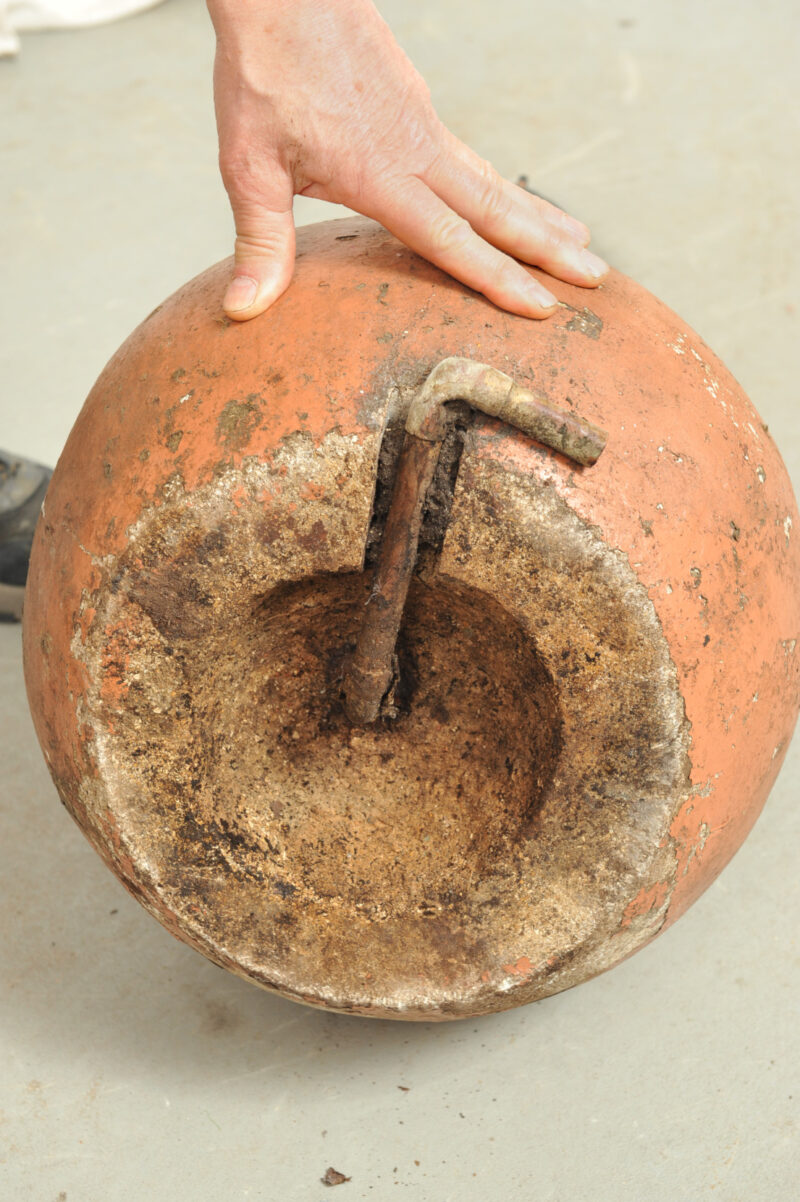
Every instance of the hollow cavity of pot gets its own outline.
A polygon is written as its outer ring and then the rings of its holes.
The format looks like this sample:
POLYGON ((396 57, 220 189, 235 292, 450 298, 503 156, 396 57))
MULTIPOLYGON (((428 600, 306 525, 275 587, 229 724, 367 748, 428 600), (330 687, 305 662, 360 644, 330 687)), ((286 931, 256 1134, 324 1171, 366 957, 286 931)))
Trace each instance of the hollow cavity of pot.
POLYGON ((436 913, 468 897, 478 883, 493 876, 529 831, 539 798, 553 774, 560 749, 560 717, 555 690, 525 635, 500 607, 485 595, 458 585, 413 585, 398 647, 401 682, 393 698, 397 717, 354 729, 342 712, 338 689, 344 659, 354 642, 370 582, 362 576, 329 576, 278 589, 253 608, 251 622, 202 655, 196 671, 185 661, 191 685, 195 737, 185 756, 200 769, 177 829, 184 861, 199 870, 223 859, 235 875, 266 880, 296 902, 334 899, 347 910, 376 916, 436 913))

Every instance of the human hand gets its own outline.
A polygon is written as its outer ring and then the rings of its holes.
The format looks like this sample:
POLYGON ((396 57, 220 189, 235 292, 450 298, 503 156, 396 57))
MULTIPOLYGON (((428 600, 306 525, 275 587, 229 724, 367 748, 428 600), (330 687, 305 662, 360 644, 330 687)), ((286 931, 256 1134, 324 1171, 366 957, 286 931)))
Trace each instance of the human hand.
POLYGON ((267 309, 288 286, 294 269, 295 241, 292 206, 295 193, 340 203, 378 221, 412 249, 505 310, 542 319, 554 313, 557 299, 515 259, 540 267, 556 278, 589 288, 598 285, 608 269, 587 247, 590 233, 585 225, 505 179, 443 126, 433 109, 428 89, 369 0, 207 0, 217 37, 214 83, 222 177, 231 203, 236 227, 235 270, 222 305, 230 318, 246 321, 267 309))

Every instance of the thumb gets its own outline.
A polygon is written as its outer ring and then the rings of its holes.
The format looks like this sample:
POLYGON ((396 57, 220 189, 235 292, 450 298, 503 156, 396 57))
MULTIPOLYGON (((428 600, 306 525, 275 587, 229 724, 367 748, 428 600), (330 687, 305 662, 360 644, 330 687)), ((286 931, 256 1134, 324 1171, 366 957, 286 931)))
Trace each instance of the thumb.
POLYGON ((264 207, 248 205, 247 210, 234 208, 236 231, 234 272, 223 301, 223 308, 227 316, 236 321, 249 320, 266 310, 288 287, 293 274, 295 251, 295 231, 291 206, 287 211, 275 211, 264 207))

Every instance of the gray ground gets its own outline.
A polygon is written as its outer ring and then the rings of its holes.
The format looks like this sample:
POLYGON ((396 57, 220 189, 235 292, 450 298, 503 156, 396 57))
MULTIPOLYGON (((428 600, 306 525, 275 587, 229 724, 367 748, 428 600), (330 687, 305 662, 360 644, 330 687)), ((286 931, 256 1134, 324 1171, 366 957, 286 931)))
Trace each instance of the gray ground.
MULTIPOLYGON (((117 885, 60 807, 36 744, 24 701, 17 626, 0 627, 2 1040, 0 1170, 3 1199, 82 1202, 324 1198, 319 1179, 330 1164, 350 1176, 341 1199, 392 1199, 398 1186, 424 1202, 523 1199, 527 1202, 783 1202, 800 1197, 797 944, 800 746, 796 741, 763 817, 731 867, 672 932, 608 975, 537 1006, 478 1021, 437 1027, 367 1022, 321 1014, 268 995, 224 973, 172 939, 117 885)), ((513 178, 521 172, 594 228, 596 249, 675 308, 727 362, 768 422, 796 481, 800 480, 798 401, 798 13, 793 0, 734 6, 724 0, 546 4, 517 0, 384 0, 380 7, 430 84, 441 115, 456 132, 513 178)), ((54 461, 95 375, 125 335, 167 293, 230 249, 230 220, 218 176, 210 91, 211 31, 198 0, 172 0, 150 14, 91 32, 26 36, 20 60, 0 63, 2 299, 0 445, 54 461)), ((298 218, 317 220, 327 207, 304 200, 298 218)))

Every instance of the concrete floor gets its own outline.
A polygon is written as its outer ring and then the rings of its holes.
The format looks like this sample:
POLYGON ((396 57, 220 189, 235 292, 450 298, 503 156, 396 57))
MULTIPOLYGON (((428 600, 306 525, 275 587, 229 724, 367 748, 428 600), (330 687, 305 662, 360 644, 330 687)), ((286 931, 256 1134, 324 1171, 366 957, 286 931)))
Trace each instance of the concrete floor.
MULTIPOLYGON (((800 750, 797 740, 754 835, 721 878, 669 934, 605 977, 532 1007, 473 1022, 424 1026, 359 1021, 303 1009, 232 978, 171 938, 116 883, 59 806, 27 717, 16 626, 0 627, 0 733, 4 774, 0 837, 3 1068, 0 1078, 0 1196, 20 1202, 140 1202, 144 1199, 320 1201, 328 1192, 319 1180, 329 1164, 352 1177, 341 1198, 388 1200, 399 1186, 424 1202, 642 1202, 791 1202, 800 1196, 798 875, 800 750)), ((800 20, 793 0, 734 6, 722 0, 531 5, 520 0, 385 1, 379 6, 428 80, 444 121, 510 177, 522 173, 593 227, 596 249, 675 308, 727 362, 769 424, 796 482, 800 480, 797 368, 800 255, 798 208, 800 20)), ((53 462, 97 372, 134 325, 183 280, 230 251, 230 219, 218 176, 209 79, 213 37, 198 0, 172 0, 141 17, 84 33, 25 36, 20 60, 0 62, 2 298, 0 444, 53 462)), ((327 207, 306 200, 298 205, 299 220, 317 220, 327 207)))

